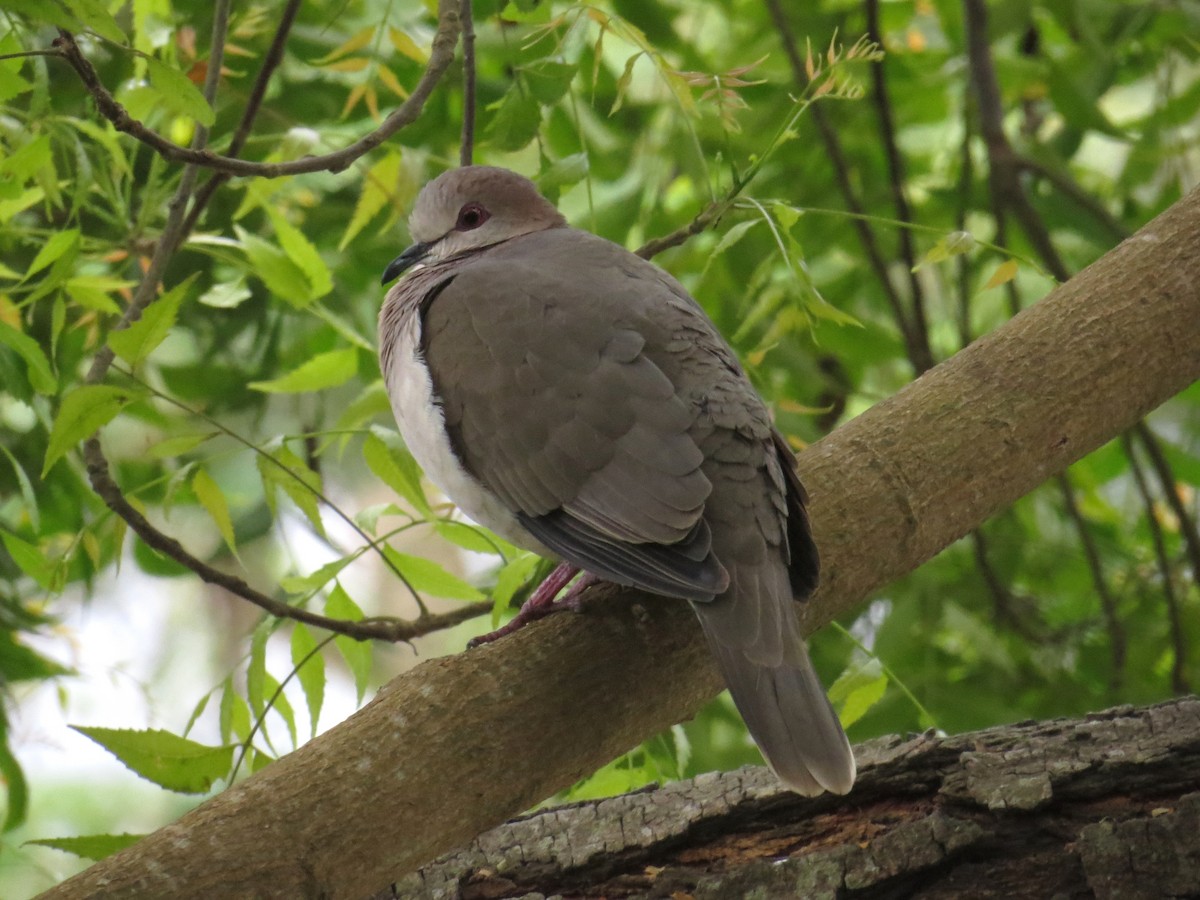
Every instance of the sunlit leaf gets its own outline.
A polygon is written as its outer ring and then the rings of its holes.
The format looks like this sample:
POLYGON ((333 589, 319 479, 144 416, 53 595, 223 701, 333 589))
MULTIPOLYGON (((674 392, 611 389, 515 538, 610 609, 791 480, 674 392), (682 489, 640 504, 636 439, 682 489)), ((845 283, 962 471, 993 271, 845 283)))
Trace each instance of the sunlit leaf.
POLYGON ((271 393, 300 393, 324 390, 343 384, 357 373, 357 351, 351 347, 319 354, 284 376, 266 381, 250 382, 249 387, 259 391, 271 393))
POLYGON ((175 323, 179 309, 195 279, 194 274, 158 298, 147 307, 140 318, 126 329, 111 332, 107 341, 119 357, 131 365, 137 365, 163 341, 175 323))
POLYGON ((197 794, 207 792, 217 780, 227 775, 231 767, 234 747, 230 746, 207 746, 159 729, 139 730, 76 726, 72 725, 74 729, 102 746, 138 775, 169 790, 182 793, 197 794))
POLYGON ((25 843, 64 851, 84 859, 99 861, 119 851, 134 845, 146 835, 126 833, 122 834, 98 834, 74 837, 48 838, 30 840, 25 843))
POLYGON ((316 737, 319 717, 323 705, 326 679, 324 658, 317 650, 317 643, 308 627, 302 623, 296 623, 292 630, 291 645, 291 658, 304 693, 311 723, 311 736, 316 737))
POLYGON ((485 599, 484 595, 478 590, 431 560, 399 552, 388 546, 384 546, 383 550, 386 557, 400 572, 416 591, 438 597, 468 601, 476 601, 485 599))

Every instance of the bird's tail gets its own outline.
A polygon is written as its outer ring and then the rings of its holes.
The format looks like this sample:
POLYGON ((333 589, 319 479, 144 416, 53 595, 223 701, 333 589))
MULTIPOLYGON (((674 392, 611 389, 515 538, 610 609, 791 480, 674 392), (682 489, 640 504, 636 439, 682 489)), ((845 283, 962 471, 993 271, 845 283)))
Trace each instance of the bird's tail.
POLYGON ((789 606, 773 610, 779 617, 761 617, 758 624, 780 628, 765 641, 743 640, 729 628, 730 600, 742 608, 739 620, 749 611, 745 606, 761 609, 764 597, 746 604, 728 594, 708 603, 692 603, 733 700, 769 766, 788 787, 799 793, 810 796, 826 791, 844 795, 851 789, 857 773, 852 750, 838 719, 813 668, 799 630, 789 594, 783 602, 789 606))

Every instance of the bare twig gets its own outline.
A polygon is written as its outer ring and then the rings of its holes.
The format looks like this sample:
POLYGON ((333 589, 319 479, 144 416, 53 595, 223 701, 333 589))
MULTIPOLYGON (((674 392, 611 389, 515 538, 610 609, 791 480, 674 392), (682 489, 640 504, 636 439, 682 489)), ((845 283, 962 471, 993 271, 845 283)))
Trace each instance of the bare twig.
MULTIPOLYGON (((813 116, 847 207, 852 214, 851 221, 871 267, 882 288, 911 360, 921 358, 920 341, 905 311, 899 294, 888 273, 888 267, 867 217, 865 208, 852 184, 849 165, 836 132, 821 107, 817 105, 812 109, 813 116)), ((808 83, 804 62, 780 0, 764 0, 774 22, 790 64, 796 84, 803 89, 808 83)))
POLYGON ((976 528, 971 534, 976 567, 992 599, 995 618, 1032 644, 1042 642, 1051 637, 1041 628, 1044 624, 1031 598, 1015 595, 991 562, 988 540, 982 528, 976 528))
MULTIPOLYGON (((905 173, 897 142, 893 113, 884 70, 886 58, 879 58, 870 63, 873 85, 872 97, 879 118, 881 135, 889 172, 889 182, 897 218, 906 224, 914 221, 904 187, 905 173)), ((908 270, 911 306, 910 328, 911 332, 910 360, 919 375, 935 363, 929 340, 924 294, 917 270, 917 260, 910 228, 899 228, 898 233, 901 256, 908 270)), ((879 0, 866 0, 867 33, 869 39, 882 47, 883 39, 879 22, 879 0)))
POLYGON ((253 162, 215 153, 209 150, 183 147, 168 140, 133 118, 102 84, 94 68, 82 53, 70 34, 62 31, 54 45, 72 66, 95 101, 101 114, 118 130, 128 134, 170 159, 240 176, 276 177, 321 171, 339 172, 417 119, 433 89, 451 63, 460 30, 459 0, 438 0, 438 28, 433 40, 430 57, 424 73, 408 98, 388 116, 378 128, 342 149, 331 153, 278 163, 253 162))
POLYGON ((1113 671, 1110 677, 1110 690, 1117 691, 1121 686, 1126 653, 1126 636, 1117 611, 1117 602, 1108 586, 1099 552, 1089 526, 1076 501, 1074 487, 1066 473, 1062 473, 1056 477, 1063 498, 1065 510, 1075 526, 1080 540, 1109 635, 1113 671))
POLYGON ((1007 208, 1011 211, 1046 267, 1060 283, 1070 278, 1070 273, 1053 243, 1044 222, 1031 203, 1020 179, 1020 168, 1017 155, 1003 130, 1003 106, 987 33, 987 9, 983 0, 963 0, 968 61, 972 82, 979 104, 981 130, 989 160, 989 180, 994 206, 1007 208))
POLYGON ((460 165, 467 166, 472 165, 476 114, 476 82, 475 37, 471 0, 461 0, 462 37, 463 51, 463 81, 464 89, 463 116, 460 151, 460 165))
POLYGON ((1179 530, 1182 537, 1194 579, 1200 587, 1200 534, 1197 530, 1197 524, 1182 501, 1174 474, 1157 438, 1144 421, 1134 426, 1133 432, 1145 448, 1152 466, 1157 474, 1166 501, 1179 522, 1179 530))
POLYGON ((1187 640, 1183 625, 1179 599, 1175 587, 1175 581, 1156 504, 1148 486, 1140 461, 1136 457, 1130 433, 1126 432, 1121 438, 1121 444, 1128 459, 1136 488, 1142 500, 1162 582, 1163 597, 1166 602, 1173 654, 1171 673, 1172 689, 1178 694, 1190 693, 1190 687, 1186 676, 1187 640))
POLYGON ((1128 228, 1109 212, 1107 208, 1092 195, 1085 190, 1068 174, 1058 168, 1044 163, 1032 157, 1024 155, 1016 155, 1015 164, 1020 170, 1024 170, 1043 178, 1054 188, 1090 215, 1106 230, 1115 241, 1125 240, 1132 233, 1128 228))
MULTIPOLYGON (((281 16, 280 21, 247 100, 237 129, 226 152, 229 157, 239 156, 249 137, 260 109, 272 76, 282 61, 285 47, 302 0, 289 0, 281 16)), ((195 196, 183 226, 183 234, 190 234, 216 191, 232 177, 229 173, 218 172, 212 174, 195 196)))

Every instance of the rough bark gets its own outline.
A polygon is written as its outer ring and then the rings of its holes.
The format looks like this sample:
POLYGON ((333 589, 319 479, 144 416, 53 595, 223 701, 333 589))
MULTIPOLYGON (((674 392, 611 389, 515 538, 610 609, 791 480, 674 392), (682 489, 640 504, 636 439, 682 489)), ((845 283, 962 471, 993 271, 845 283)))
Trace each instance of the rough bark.
MULTIPOLYGON (((47 893, 51 897, 237 896, 362 897, 543 799, 657 731, 690 715, 720 688, 686 605, 619 591, 620 597, 589 614, 556 616, 480 650, 427 662, 390 684, 374 701, 345 722, 152 835, 47 893)), ((1194 192, 1047 298, 817 444, 801 458, 802 475, 811 492, 814 525, 825 563, 825 584, 808 609, 811 628, 851 609, 874 589, 915 567, 1054 473, 1126 429, 1200 375, 1200 193, 1194 192)))
POLYGON ((876 740, 857 748, 863 765, 859 784, 849 797, 802 798, 782 789, 767 769, 749 768, 671 784, 663 788, 552 809, 502 825, 394 885, 375 899, 498 900, 505 898, 638 898, 862 900, 887 897, 956 898, 1068 897, 1159 898, 1200 895, 1200 700, 1190 698, 1146 709, 1121 708, 1077 719, 1013 725, 942 739, 930 735, 876 740))

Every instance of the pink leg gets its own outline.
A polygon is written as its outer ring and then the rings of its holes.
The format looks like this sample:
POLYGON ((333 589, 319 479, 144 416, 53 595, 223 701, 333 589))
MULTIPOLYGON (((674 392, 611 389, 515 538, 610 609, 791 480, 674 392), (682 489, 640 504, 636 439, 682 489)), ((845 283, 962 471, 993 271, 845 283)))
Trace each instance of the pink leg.
POLYGON ((499 629, 472 639, 468 644, 468 649, 491 642, 519 630, 529 623, 566 608, 576 611, 580 608, 580 594, 589 586, 600 580, 589 573, 584 573, 577 583, 571 587, 560 601, 554 602, 557 596, 579 572, 578 568, 564 562, 559 564, 543 582, 533 592, 513 619, 499 629))

